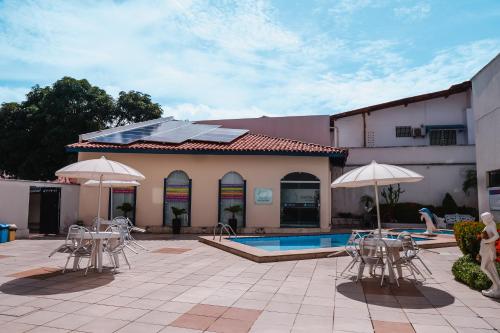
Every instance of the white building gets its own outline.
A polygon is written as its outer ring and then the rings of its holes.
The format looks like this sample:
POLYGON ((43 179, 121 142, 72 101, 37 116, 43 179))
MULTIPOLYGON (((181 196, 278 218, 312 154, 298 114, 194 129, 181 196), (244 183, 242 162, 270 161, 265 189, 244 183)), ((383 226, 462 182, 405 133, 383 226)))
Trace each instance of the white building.
POLYGON ((476 139, 476 154, 478 186, 478 204, 480 212, 491 211, 495 216, 498 223, 500 220, 500 53, 472 78, 472 105, 474 112, 476 139))
MULTIPOLYGON (((400 185, 405 192, 400 196, 400 202, 412 202, 428 205, 440 206, 446 193, 450 193, 459 206, 477 207, 477 197, 475 192, 464 193, 462 187, 467 171, 475 168, 475 142, 473 117, 470 99, 471 83, 467 81, 453 86, 446 90, 411 97, 337 114, 331 116, 332 137, 335 146, 341 146, 349 149, 349 155, 344 171, 348 171, 356 167, 367 164, 374 160, 378 162, 403 166, 424 175, 425 179, 418 183, 400 185)), ((333 190, 333 213, 349 212, 354 213, 361 213, 360 197, 364 194, 375 196, 370 188, 333 190)))

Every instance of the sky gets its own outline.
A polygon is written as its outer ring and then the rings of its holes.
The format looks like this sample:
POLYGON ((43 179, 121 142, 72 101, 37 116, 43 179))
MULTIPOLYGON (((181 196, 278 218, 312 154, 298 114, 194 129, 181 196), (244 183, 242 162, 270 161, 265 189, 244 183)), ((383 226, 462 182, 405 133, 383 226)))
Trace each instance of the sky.
POLYGON ((151 95, 154 102, 161 104, 165 115, 188 120, 296 115, 333 114, 391 100, 443 89, 469 79, 500 52, 500 0, 277 0, 273 1, 247 0, 199 1, 195 0, 143 1, 108 1, 104 0, 62 1, 0 1, 0 102, 21 101, 33 85, 47 86, 64 76, 88 80, 116 97, 121 90, 135 90, 151 95))

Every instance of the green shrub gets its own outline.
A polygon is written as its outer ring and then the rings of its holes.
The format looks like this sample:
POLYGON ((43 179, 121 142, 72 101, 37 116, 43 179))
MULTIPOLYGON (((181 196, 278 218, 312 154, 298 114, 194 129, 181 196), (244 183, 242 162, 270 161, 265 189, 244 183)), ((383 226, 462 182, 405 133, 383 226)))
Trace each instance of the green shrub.
MULTIPOLYGON (((456 280, 464 283, 473 289, 478 290, 488 289, 492 284, 488 277, 481 271, 480 266, 470 254, 466 254, 455 262, 452 267, 452 272, 456 280)), ((496 262, 498 272, 500 272, 500 264, 496 262)))
POLYGON ((480 235, 485 225, 481 222, 459 222, 454 225, 454 233, 457 245, 460 249, 464 255, 471 255, 474 260, 479 252, 480 244, 480 235))

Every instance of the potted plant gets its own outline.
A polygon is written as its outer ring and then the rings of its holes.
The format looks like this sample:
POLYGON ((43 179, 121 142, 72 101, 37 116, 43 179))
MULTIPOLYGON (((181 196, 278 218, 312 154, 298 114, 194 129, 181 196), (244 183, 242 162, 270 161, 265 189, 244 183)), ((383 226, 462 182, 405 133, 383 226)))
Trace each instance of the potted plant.
POLYGON ((229 219, 228 220, 230 226, 236 233, 237 227, 237 223, 236 214, 237 214, 242 211, 242 206, 240 205, 233 205, 235 206, 231 206, 224 209, 226 211, 232 213, 232 217, 229 219))
POLYGON ((124 216, 124 217, 128 218, 128 213, 132 211, 133 210, 133 206, 129 203, 128 202, 124 202, 122 205, 118 206, 117 205, 117 209, 121 210, 123 212, 124 216))
POLYGON ((172 221, 172 233, 175 234, 180 234, 181 226, 182 222, 180 217, 188 212, 183 208, 171 207, 174 218, 172 221))

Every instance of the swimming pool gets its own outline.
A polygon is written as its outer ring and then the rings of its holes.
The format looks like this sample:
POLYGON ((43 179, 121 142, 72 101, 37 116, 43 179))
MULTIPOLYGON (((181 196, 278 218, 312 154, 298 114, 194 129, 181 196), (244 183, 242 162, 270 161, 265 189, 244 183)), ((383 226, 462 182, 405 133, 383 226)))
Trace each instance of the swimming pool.
MULTIPOLYGON (((269 237, 265 236, 261 237, 240 237, 236 238, 232 237, 228 239, 231 241, 268 251, 282 251, 297 250, 312 249, 336 247, 340 247, 345 246, 350 236, 350 233, 340 233, 338 234, 306 235, 294 236, 281 236, 269 237)), ((415 237, 416 241, 428 240, 425 238, 421 238, 415 237)), ((395 235, 388 235, 387 238, 395 238, 395 235)))
MULTIPOLYGON (((400 232, 419 233, 417 234, 423 233, 427 230, 422 228, 418 228, 412 229, 414 228, 409 228, 407 229, 392 229, 389 231, 396 232, 400 232)), ((433 232, 436 234, 454 235, 452 234, 454 234, 453 230, 445 229, 439 229, 433 232)))

